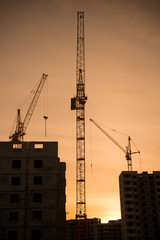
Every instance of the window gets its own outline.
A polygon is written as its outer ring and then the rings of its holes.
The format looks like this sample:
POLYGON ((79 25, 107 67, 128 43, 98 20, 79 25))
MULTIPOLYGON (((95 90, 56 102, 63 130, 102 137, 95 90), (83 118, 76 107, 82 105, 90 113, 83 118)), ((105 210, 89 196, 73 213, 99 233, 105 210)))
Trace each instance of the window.
POLYGON ((34 144, 34 148, 37 149, 43 149, 43 144, 34 144))
POLYGON ((143 220, 146 221, 147 221, 147 217, 144 217, 143 220))
POLYGON ((12 221, 18 221, 19 216, 18 212, 10 212, 9 215, 9 220, 12 221))
POLYGON ((32 218, 37 220, 41 220, 41 211, 33 211, 32 214, 32 218))
POLYGON ((17 240, 18 238, 18 232, 16 231, 8 231, 8 240, 14 240, 12 239, 17 240))
POLYGON ((160 178, 160 176, 158 175, 154 176, 157 178, 160 178))
POLYGON ((145 191, 145 189, 141 189, 141 193, 144 193, 145 191))
POLYGON ((41 202, 42 200, 42 194, 40 193, 34 193, 33 196, 33 202, 41 202))
POLYGON ((133 208, 126 208, 127 211, 133 211, 133 208))
POLYGON ((125 194, 125 198, 131 198, 133 196, 130 194, 125 194))
POLYGON ((125 204, 128 205, 133 204, 133 202, 131 201, 125 201, 125 204))
POLYGON ((132 215, 128 215, 127 218, 131 219, 131 218, 135 217, 132 215))
POLYGON ((21 160, 13 160, 12 163, 12 168, 21 168, 21 160))
POLYGON ((124 177, 129 178, 130 178, 130 175, 129 174, 125 174, 124 177))
POLYGON ((20 177, 12 177, 12 185, 20 185, 20 177))
POLYGON ((35 240, 41 240, 41 230, 32 230, 32 238, 30 239, 35 240))
POLYGON ((10 203, 19 203, 19 194, 11 194, 10 197, 10 203))
POLYGON ((13 144, 13 149, 21 149, 22 148, 22 144, 13 144))
POLYGON ((131 191, 133 189, 130 187, 125 187, 124 190, 127 191, 131 191))
POLYGON ((34 163, 34 168, 42 168, 42 160, 35 160, 34 163))
POLYGON ((132 183, 129 181, 125 181, 124 184, 129 185, 132 183))
POLYGON ((34 176, 34 184, 38 185, 42 184, 42 176, 34 176))

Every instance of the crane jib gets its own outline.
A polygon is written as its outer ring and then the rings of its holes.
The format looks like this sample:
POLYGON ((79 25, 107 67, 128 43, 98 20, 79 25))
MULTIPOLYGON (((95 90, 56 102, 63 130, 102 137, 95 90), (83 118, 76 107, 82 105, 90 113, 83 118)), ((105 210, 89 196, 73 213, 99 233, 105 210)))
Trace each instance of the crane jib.
POLYGON ((133 154, 140 153, 140 151, 134 152, 131 151, 131 139, 129 135, 128 140, 128 145, 126 146, 126 150, 111 136, 96 122, 92 119, 89 120, 94 123, 94 125, 98 127, 107 137, 121 149, 125 154, 126 159, 127 161, 128 167, 128 171, 132 171, 132 160, 131 155, 133 154))
POLYGON ((22 123, 20 112, 20 109, 18 109, 17 116, 17 120, 16 129, 15 131, 10 137, 12 141, 23 141, 23 137, 26 133, 26 130, 29 123, 33 114, 35 108, 37 103, 43 87, 45 82, 48 75, 47 74, 43 74, 41 79, 36 90, 30 105, 26 114, 22 123))

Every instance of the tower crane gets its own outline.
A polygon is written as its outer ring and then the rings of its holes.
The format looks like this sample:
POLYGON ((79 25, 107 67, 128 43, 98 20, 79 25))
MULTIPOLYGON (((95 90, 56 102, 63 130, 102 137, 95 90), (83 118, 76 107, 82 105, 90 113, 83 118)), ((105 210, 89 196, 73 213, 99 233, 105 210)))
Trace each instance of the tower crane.
POLYGON ((82 219, 86 219, 86 206, 85 183, 85 105, 87 98, 85 95, 85 56, 84 33, 84 12, 77 12, 77 51, 76 74, 76 93, 77 91, 76 97, 72 98, 71 99, 71 110, 76 110, 76 219, 78 220, 82 219))
POLYGON ((23 141, 24 134, 25 136, 26 134, 26 130, 33 114, 35 108, 37 103, 43 87, 45 82, 48 75, 47 74, 43 74, 41 79, 36 90, 30 105, 26 114, 23 121, 22 122, 21 116, 20 109, 17 110, 17 114, 16 127, 15 132, 10 135, 9 137, 11 140, 11 141, 15 142, 19 141, 23 141))
POLYGON ((140 151, 134 152, 131 151, 131 139, 129 135, 128 138, 128 146, 127 144, 126 149, 124 148, 111 136, 96 122, 92 119, 89 120, 102 131, 107 137, 121 149, 125 154, 126 159, 127 161, 128 171, 132 171, 132 157, 131 155, 133 154, 140 153, 140 151))

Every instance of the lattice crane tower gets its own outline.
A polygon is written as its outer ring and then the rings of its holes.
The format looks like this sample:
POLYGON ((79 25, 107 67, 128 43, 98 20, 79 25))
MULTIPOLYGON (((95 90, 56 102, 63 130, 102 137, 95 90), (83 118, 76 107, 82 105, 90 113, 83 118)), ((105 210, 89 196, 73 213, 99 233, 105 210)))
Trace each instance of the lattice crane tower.
POLYGON ((84 31, 84 12, 77 12, 77 49, 76 72, 76 97, 72 98, 71 101, 71 110, 76 110, 76 219, 86 219, 86 203, 85 180, 85 105, 87 98, 85 95, 85 54, 84 31))

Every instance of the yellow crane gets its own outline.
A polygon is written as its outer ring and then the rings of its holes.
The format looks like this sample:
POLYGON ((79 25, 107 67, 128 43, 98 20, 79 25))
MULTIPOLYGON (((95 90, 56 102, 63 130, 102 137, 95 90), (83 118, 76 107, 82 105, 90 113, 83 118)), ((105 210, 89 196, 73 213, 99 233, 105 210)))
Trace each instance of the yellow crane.
POLYGON ((132 152, 131 149, 131 139, 129 135, 128 138, 128 146, 127 144, 126 149, 124 148, 109 134, 96 122, 92 119, 89 120, 102 131, 107 137, 121 149, 125 154, 126 159, 127 161, 128 171, 132 171, 132 159, 131 155, 133 154, 140 153, 139 149, 137 152, 132 152))
POLYGON ((24 135, 26 135, 26 130, 31 118, 37 103, 43 87, 45 82, 48 75, 47 74, 43 74, 41 79, 36 90, 30 105, 26 114, 23 121, 22 122, 20 110, 19 108, 17 111, 16 128, 13 134, 12 132, 9 137, 11 140, 11 141, 15 142, 19 141, 23 141, 24 135))

